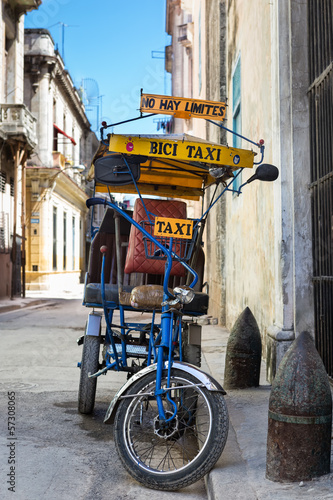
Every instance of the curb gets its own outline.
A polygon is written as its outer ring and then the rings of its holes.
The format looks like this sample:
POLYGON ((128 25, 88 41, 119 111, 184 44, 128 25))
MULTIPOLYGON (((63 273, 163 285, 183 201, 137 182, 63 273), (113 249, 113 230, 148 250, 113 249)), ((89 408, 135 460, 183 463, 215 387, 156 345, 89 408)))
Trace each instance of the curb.
POLYGON ((45 306, 52 304, 54 304, 54 302, 50 302, 50 301, 46 299, 32 300, 26 303, 22 302, 19 303, 15 303, 15 298, 13 304, 7 304, 1 305, 1 300, 0 303, 0 315, 5 313, 12 312, 16 310, 19 310, 32 307, 45 306))

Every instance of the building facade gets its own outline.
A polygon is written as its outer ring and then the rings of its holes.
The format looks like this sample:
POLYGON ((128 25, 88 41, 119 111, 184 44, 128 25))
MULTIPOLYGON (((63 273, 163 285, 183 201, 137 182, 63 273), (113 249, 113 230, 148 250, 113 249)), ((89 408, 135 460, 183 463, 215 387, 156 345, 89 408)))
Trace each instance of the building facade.
POLYGON ((24 259, 21 252, 21 244, 24 238, 23 230, 24 226, 24 206, 22 202, 25 166, 26 160, 37 143, 36 120, 24 103, 24 13, 37 8, 41 4, 41 0, 2 0, 0 12, 0 269, 1 273, 0 288, 0 297, 13 297, 21 293, 21 264, 24 259))
MULTIPOLYGON (((313 335, 329 375, 333 377, 332 305, 332 204, 329 195, 332 191, 332 93, 332 3, 325 0, 323 9, 315 0, 293 1, 200 0, 192 1, 167 1, 167 32, 172 35, 171 48, 167 50, 167 61, 173 78, 178 82, 172 92, 187 92, 191 87, 194 97, 228 102, 225 126, 254 141, 265 140, 265 163, 275 164, 280 170, 279 179, 273 183, 254 183, 244 189, 241 196, 229 193, 213 213, 206 234, 206 277, 211 285, 210 314, 219 318, 220 322, 230 328, 245 307, 249 306, 257 320, 262 336, 268 370, 267 377, 272 380, 279 362, 296 335, 307 329, 313 335), (184 47, 184 18, 191 19, 191 34, 184 47), (192 73, 188 71, 186 57, 191 48, 192 73)), ((209 123, 191 126, 192 133, 206 139, 249 149, 254 147, 246 141, 209 123)), ((244 183, 252 173, 244 169, 241 175, 244 183)))
POLYGON ((55 49, 53 39, 46 29, 26 29, 25 34, 24 61, 25 65, 24 101, 37 119, 37 146, 27 163, 26 174, 26 234, 26 287, 31 290, 60 289, 65 285, 69 288, 83 279, 86 263, 86 228, 87 211, 85 203, 88 196, 85 191, 85 170, 90 164, 94 152, 98 144, 96 136, 92 133, 81 99, 59 54, 55 49))

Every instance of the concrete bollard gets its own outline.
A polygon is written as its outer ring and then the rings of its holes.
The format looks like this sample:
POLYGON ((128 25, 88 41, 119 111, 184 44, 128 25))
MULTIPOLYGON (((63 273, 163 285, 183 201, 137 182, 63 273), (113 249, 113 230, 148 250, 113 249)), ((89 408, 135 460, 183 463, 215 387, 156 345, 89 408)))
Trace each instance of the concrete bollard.
POLYGON ((261 354, 262 348, 260 332, 256 321, 250 309, 247 306, 236 321, 231 331, 228 339, 226 355, 224 379, 224 387, 227 389, 240 389, 259 386, 261 358, 261 354))
POLYGON ((308 332, 303 332, 296 339, 282 360, 273 383, 269 402, 266 477, 272 481, 287 482, 308 480, 326 474, 330 472, 332 410, 332 398, 327 375, 323 363, 316 349, 311 336, 308 332))

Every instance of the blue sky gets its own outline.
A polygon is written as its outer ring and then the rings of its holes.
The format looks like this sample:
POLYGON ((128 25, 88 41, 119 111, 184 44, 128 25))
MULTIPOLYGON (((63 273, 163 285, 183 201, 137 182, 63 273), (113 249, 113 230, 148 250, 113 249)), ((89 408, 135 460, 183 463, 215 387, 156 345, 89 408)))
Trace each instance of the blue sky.
MULTIPOLYGON (((164 72, 164 59, 160 59, 165 46, 171 42, 165 31, 165 0, 129 0, 125 1, 113 0, 44 0, 39 9, 26 15, 25 28, 48 28, 60 53, 64 53, 65 65, 78 89, 85 79, 87 92, 94 96, 97 91, 102 98, 93 100, 92 104, 102 103, 102 118, 109 123, 113 123, 135 117, 139 115, 140 89, 147 93, 170 94, 170 75, 164 72), (62 34, 64 30, 64 48, 62 44, 62 34), (63 28, 60 22, 69 26, 63 28)), ((151 117, 114 128, 116 133, 156 133, 156 124, 151 117)), ((90 109, 93 116, 97 116, 97 108, 92 106, 90 109)))

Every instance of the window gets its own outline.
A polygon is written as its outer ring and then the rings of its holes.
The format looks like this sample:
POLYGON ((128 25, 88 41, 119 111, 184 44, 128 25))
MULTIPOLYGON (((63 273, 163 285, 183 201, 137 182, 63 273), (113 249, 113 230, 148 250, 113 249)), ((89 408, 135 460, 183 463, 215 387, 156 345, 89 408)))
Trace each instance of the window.
MULTIPOLYGON (((235 68, 232 79, 232 94, 233 96, 232 101, 233 123, 233 131, 239 134, 243 133, 242 132, 241 111, 241 59, 239 55, 235 68)), ((233 147, 241 148, 242 144, 241 138, 233 134, 233 147)), ((240 173, 236 179, 234 183, 234 189, 238 189, 242 182, 242 173, 240 173)))
POLYGON ((72 270, 75 270, 75 218, 73 215, 72 220, 72 270))
POLYGON ((4 212, 0 212, 0 252, 5 252, 8 250, 9 242, 9 213, 4 212))
MULTIPOLYGON (((53 128, 53 151, 58 151, 58 130, 54 125, 53 128)), ((53 124, 55 125, 57 122, 57 114, 56 103, 56 99, 53 99, 53 124)))
POLYGON ((68 213, 64 212, 63 217, 63 270, 66 270, 67 262, 67 214, 68 213))
POLYGON ((5 193, 6 187, 6 174, 4 172, 0 172, 0 191, 1 193, 5 193))
POLYGON ((14 198, 14 178, 11 177, 10 180, 10 196, 13 196, 14 198))
POLYGON ((57 207, 53 207, 53 270, 57 270, 57 207))
POLYGON ((0 252, 4 252, 6 248, 5 233, 5 228, 0 226, 0 252))

